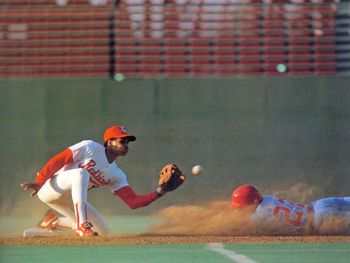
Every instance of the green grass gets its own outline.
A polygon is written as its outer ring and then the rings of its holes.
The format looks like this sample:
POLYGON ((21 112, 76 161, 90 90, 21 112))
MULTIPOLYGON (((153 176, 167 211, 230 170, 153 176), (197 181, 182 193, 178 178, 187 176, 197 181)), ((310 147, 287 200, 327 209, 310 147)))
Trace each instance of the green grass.
POLYGON ((225 245, 226 249, 232 250, 238 253, 247 255, 253 260, 264 263, 297 263, 295 262, 309 263, 313 262, 318 263, 328 263, 332 262, 343 263, 348 263, 350 258, 350 243, 273 243, 269 244, 233 244, 225 245))
MULTIPOLYGON (((37 247, 29 246, 4 246, 0 247, 0 263, 36 263, 40 262, 57 263, 65 262, 78 263, 114 263, 118 262, 129 263, 137 262, 168 263, 176 262, 211 263, 215 262, 220 263, 224 263, 235 262, 218 253, 208 250, 204 244, 193 244, 189 245, 132 245, 104 246, 100 245, 96 246, 41 246, 37 247)), ((326 263, 333 262, 342 263, 349 262, 350 254, 350 243, 274 243, 264 244, 253 243, 251 244, 226 244, 225 248, 247 256, 254 261, 261 263, 294 263, 298 262, 307 263, 326 263)))

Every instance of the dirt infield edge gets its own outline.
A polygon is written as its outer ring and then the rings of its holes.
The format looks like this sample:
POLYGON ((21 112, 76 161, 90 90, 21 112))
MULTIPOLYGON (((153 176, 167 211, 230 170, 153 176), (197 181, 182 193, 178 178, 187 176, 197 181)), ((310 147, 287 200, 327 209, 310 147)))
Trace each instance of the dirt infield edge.
POLYGON ((83 238, 68 235, 66 236, 42 237, 29 238, 15 237, 0 237, 0 246, 68 246, 75 245, 79 246, 92 245, 143 245, 166 244, 183 244, 228 243, 314 243, 337 242, 350 242, 350 236, 172 236, 150 235, 132 235, 110 236, 83 238))

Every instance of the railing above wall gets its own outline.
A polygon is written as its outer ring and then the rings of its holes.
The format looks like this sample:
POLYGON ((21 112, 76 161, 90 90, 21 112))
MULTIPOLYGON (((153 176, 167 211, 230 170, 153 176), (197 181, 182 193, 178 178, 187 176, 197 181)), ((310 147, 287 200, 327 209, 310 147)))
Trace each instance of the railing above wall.
POLYGON ((54 1, 37 0, 27 1, 1 1, 0 18, 0 77, 106 77, 118 74, 137 77, 160 76, 198 76, 265 75, 350 75, 350 7, 349 2, 324 1, 320 3, 295 4, 282 0, 268 4, 253 3, 249 4, 235 4, 230 1, 218 0, 214 1, 200 0, 191 2, 178 0, 166 1, 153 0, 106 1, 71 0, 57 6, 54 1))

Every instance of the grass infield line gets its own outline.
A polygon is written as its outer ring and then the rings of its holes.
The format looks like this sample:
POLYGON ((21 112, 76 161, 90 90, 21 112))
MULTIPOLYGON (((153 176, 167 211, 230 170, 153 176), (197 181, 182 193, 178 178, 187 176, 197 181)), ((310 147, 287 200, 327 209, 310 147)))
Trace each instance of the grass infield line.
POLYGON ((232 261, 238 263, 260 263, 256 261, 251 259, 245 255, 241 254, 239 254, 231 250, 225 249, 225 248, 223 243, 208 243, 206 246, 207 249, 218 253, 225 256, 231 260, 232 261))

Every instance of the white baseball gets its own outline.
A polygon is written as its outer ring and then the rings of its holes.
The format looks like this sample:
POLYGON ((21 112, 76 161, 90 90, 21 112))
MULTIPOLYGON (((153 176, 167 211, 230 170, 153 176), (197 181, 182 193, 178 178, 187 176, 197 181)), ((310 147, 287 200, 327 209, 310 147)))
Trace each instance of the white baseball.
POLYGON ((196 165, 192 167, 192 174, 194 175, 198 175, 203 171, 203 167, 200 165, 196 165))

